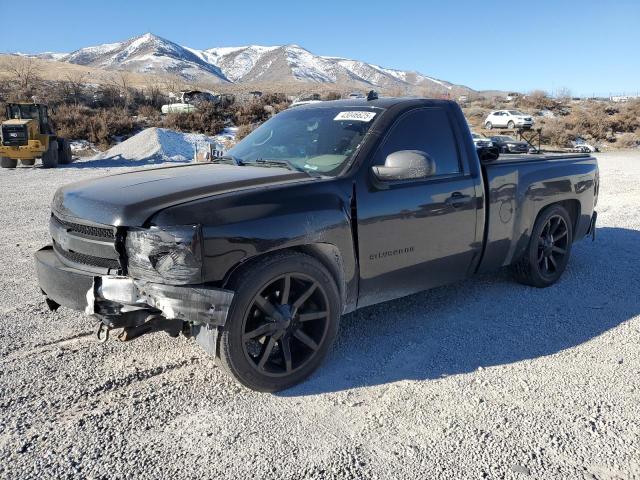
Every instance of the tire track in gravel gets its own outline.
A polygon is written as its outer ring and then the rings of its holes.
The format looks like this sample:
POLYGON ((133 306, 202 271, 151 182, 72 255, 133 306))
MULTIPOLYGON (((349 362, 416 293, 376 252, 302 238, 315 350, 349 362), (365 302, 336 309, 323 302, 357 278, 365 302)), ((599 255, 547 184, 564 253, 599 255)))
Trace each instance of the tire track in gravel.
POLYGON ((85 339, 95 334, 92 332, 83 332, 74 335, 49 342, 42 343, 34 345, 27 350, 24 348, 19 348, 8 353, 4 358, 0 360, 0 365, 4 365, 19 360, 42 354, 46 354, 55 352, 60 349, 65 350, 70 350, 64 347, 77 346, 80 348, 88 348, 89 344, 85 339))
POLYGON ((194 357, 189 359, 164 365, 161 365, 142 370, 137 370, 118 378, 110 379, 94 388, 90 392, 86 392, 80 395, 86 399, 124 388, 137 382, 142 382, 166 373, 200 363, 200 358, 194 357))

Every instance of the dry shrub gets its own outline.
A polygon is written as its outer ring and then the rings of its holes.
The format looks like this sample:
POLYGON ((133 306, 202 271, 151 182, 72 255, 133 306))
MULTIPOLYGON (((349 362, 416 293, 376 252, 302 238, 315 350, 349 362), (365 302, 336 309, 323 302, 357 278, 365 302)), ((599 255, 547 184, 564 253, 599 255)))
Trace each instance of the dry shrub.
POLYGON ((618 111, 614 115, 612 121, 614 130, 620 132, 634 132, 640 129, 640 99, 621 104, 618 111))
POLYGON ((244 125, 250 125, 263 122, 275 114, 287 108, 290 103, 285 94, 269 93, 245 103, 235 104, 231 107, 233 113, 234 123, 239 126, 244 125))
POLYGON ((143 105, 139 107, 137 112, 139 117, 146 119, 151 122, 159 122, 161 118, 161 114, 158 108, 154 107, 151 105, 143 105))
POLYGON ((107 146, 111 144, 113 137, 130 135, 136 128, 136 124, 124 109, 118 108, 103 109, 97 110, 86 107, 70 105, 60 105, 51 115, 56 132, 61 137, 73 139, 84 139, 102 146, 107 146))
POLYGON ((246 124, 244 125, 240 125, 237 130, 235 138, 237 142, 241 140, 251 133, 256 127, 256 125, 246 124))
POLYGON ((552 110, 557 106, 557 102, 550 98, 548 96, 546 92, 541 90, 534 90, 527 95, 522 97, 518 97, 517 101, 515 102, 517 107, 522 108, 529 108, 541 110, 546 109, 552 110))
POLYGON ((204 102, 198 105, 198 110, 190 113, 171 113, 166 115, 162 121, 163 127, 186 132, 195 132, 210 135, 216 135, 220 133, 225 126, 225 120, 228 114, 216 104, 208 102, 204 102))
POLYGON ((542 131, 542 141, 547 144, 562 146, 568 146, 571 141, 575 140, 576 136, 570 128, 566 119, 562 117, 554 117, 546 120, 542 131))
POLYGON ((623 133, 617 137, 616 141, 616 145, 622 148, 635 148, 640 146, 640 135, 633 133, 623 133))

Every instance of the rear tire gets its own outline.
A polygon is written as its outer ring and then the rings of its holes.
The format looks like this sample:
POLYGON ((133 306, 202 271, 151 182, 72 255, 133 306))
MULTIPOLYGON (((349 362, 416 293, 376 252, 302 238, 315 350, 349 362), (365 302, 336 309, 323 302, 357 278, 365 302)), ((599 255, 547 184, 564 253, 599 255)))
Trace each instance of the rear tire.
POLYGON ((35 163, 35 159, 28 159, 26 160, 21 160, 21 164, 24 166, 33 166, 35 163))
POLYGON ((493 127, 492 123, 490 122, 486 122, 485 127, 487 130, 491 130, 493 127))
POLYGON ((220 336, 219 354, 222 367, 241 384, 254 390, 265 392, 273 392, 285 389, 301 382, 314 372, 324 359, 337 334, 341 308, 340 296, 332 276, 323 265, 311 256, 295 252, 282 252, 262 258, 242 269, 230 281, 229 288, 236 291, 227 319, 220 336))
POLYGON ((67 139, 58 138, 58 149, 59 147, 58 156, 58 164, 67 164, 71 163, 72 159, 72 155, 70 145, 67 139))
POLYGON ((507 125, 507 128, 511 130, 513 130, 515 127, 515 123, 513 121, 509 121, 507 125))
POLYGON ((51 140, 49 143, 49 147, 47 151, 43 154, 42 161, 43 168, 54 168, 58 166, 58 144, 56 140, 51 140))
POLYGON ((0 157, 0 164, 1 168, 16 168, 17 164, 17 159, 13 159, 6 157, 0 157))
POLYGON ((552 205, 541 212, 534 225, 527 250, 525 254, 520 261, 513 265, 514 276, 518 282, 540 288, 546 288, 558 281, 565 269, 569 260, 573 238, 571 218, 565 208, 559 205, 552 205))

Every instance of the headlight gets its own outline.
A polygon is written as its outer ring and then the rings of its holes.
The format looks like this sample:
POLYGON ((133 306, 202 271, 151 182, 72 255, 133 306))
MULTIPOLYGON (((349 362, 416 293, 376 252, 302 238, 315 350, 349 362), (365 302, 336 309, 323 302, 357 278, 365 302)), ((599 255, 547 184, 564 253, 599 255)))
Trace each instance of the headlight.
POLYGON ((152 227, 148 229, 132 229, 127 232, 125 245, 128 258, 128 272, 130 276, 155 282, 177 285, 196 283, 202 283, 202 240, 201 229, 199 225, 192 226, 160 227, 152 227))

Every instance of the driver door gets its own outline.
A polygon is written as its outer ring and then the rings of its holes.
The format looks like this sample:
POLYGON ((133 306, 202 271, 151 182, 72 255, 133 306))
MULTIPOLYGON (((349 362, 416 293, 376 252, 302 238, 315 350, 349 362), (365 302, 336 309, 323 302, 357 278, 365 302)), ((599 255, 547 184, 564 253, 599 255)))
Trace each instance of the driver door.
POLYGON ((447 111, 443 107, 414 109, 402 115, 396 122, 372 159, 371 166, 384 165, 388 154, 404 150, 417 150, 425 153, 435 161, 436 170, 434 175, 410 180, 382 182, 375 178, 370 168, 366 169, 365 176, 356 187, 360 279, 359 306, 374 304, 455 281, 465 277, 475 256, 479 254, 482 243, 476 237, 477 200, 474 180, 469 173, 465 173, 458 154, 458 146, 447 111))

